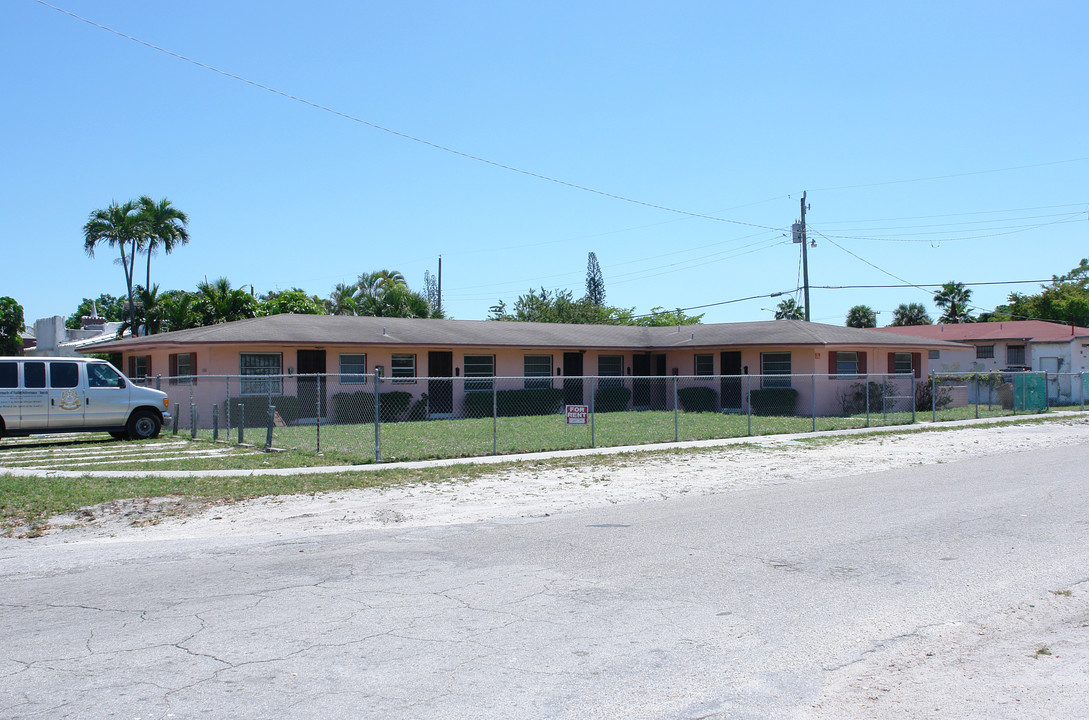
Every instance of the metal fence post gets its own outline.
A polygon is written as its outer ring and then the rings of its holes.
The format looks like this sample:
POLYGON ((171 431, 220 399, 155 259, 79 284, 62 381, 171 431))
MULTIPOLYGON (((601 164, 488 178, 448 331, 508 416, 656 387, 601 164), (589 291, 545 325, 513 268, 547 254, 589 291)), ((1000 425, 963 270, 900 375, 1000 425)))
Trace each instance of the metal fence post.
POLYGON ((747 414, 747 435, 752 436, 752 418, 751 395, 751 375, 745 375, 746 383, 746 395, 745 399, 747 414))
POLYGON ((591 441, 591 448, 596 448, 595 427, 596 397, 596 376, 591 378, 590 395, 590 419, 591 441))
POLYGON ((911 423, 916 424, 916 401, 915 403, 916 391, 915 375, 913 371, 910 376, 911 384, 911 388, 909 401, 911 405, 911 423))
POLYGON ((380 392, 379 388, 381 377, 377 370, 374 372, 374 415, 375 441, 375 463, 380 462, 381 453, 380 438, 380 413, 381 409, 380 392))
POLYGON ((679 442, 679 416, 678 393, 678 377, 674 376, 673 381, 673 399, 674 409, 675 431, 675 437, 674 442, 679 442))
POLYGON ((870 396, 868 375, 868 371, 864 376, 866 419, 866 427, 870 427, 870 396))
POLYGON ((932 398, 932 422, 936 422, 936 376, 935 372, 930 374, 930 379, 932 398))
POLYGON ((816 432, 816 374, 811 374, 811 406, 812 432, 816 432))
POLYGON ((190 402, 190 423, 191 439, 195 441, 197 434, 197 409, 195 405, 190 402))
POLYGON ((1079 387, 1080 409, 1083 413, 1085 409, 1085 396, 1083 372, 1079 372, 1078 376, 1079 378, 1079 387))
POLYGON ((172 435, 176 437, 178 433, 179 421, 179 412, 174 412, 172 422, 172 435))
POLYGON ((492 454, 497 456, 497 444, 498 426, 497 419, 498 415, 497 410, 497 384, 493 380, 492 405, 493 433, 493 445, 492 454))
POLYGON ((321 453, 321 423, 323 408, 321 383, 322 375, 318 374, 316 377, 317 387, 317 394, 316 443, 316 453, 321 453))
POLYGON ((161 375, 157 375, 156 380, 155 389, 161 391, 162 377, 161 375))
POLYGON ((212 441, 217 443, 219 434, 219 419, 218 404, 213 403, 212 408, 212 441))
POLYGON ((267 414, 267 424, 266 445, 266 449, 272 448, 273 436, 273 432, 275 409, 274 405, 269 404, 267 414))
POLYGON ((225 386, 226 384, 225 393, 226 431, 229 442, 230 433, 232 426, 232 422, 230 396, 230 378, 227 376, 225 386))
MULTIPOLYGON (((1044 407, 1045 411, 1050 410, 1049 386, 1048 384, 1049 380, 1047 371, 1044 371, 1044 398, 1045 402, 1044 407)), ((1058 385, 1058 379, 1057 382, 1058 385)))

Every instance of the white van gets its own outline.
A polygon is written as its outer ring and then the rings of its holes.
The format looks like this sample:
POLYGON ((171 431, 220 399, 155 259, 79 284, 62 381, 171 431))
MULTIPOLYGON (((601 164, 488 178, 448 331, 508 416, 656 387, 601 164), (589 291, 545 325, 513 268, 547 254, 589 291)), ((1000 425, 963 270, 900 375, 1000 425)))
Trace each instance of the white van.
POLYGON ((164 392, 135 385, 107 361, 89 358, 0 357, 0 436, 19 436, 48 433, 106 431, 118 439, 145 439, 157 437, 164 423, 170 422, 169 399, 164 392))

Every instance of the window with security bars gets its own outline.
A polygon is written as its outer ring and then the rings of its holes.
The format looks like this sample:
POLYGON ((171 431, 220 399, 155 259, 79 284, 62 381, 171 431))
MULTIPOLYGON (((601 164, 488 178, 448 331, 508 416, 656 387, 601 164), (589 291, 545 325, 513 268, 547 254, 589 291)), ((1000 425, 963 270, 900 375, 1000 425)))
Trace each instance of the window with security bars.
POLYGON ((523 375, 525 376, 524 387, 528 389, 551 388, 552 360, 552 355, 525 355, 523 375))
POLYGON ((391 374, 393 384, 416 384, 416 354, 393 354, 391 358, 391 374))
POLYGON ((495 372, 495 355, 465 355, 463 359, 463 374, 465 378, 465 392, 482 391, 491 391, 493 388, 495 372))
POLYGON ((368 379, 367 372, 367 358, 366 354, 340 354, 339 361, 340 382, 343 384, 366 384, 368 379))
POLYGON ((792 369, 790 353, 761 353, 761 388, 791 388, 791 380, 790 376, 792 369), (781 374, 786 377, 773 377, 781 374))
POLYGON ((1008 365, 1018 365, 1022 366, 1026 364, 1026 349, 1025 345, 1008 345, 1006 352, 1008 365))
POLYGON ((597 369, 597 373, 601 378, 599 382, 599 387, 620 387, 623 383, 622 379, 623 375, 623 356, 619 355, 602 355, 598 357, 597 369))
POLYGON ((241 353, 240 357, 241 395, 282 395, 282 353, 241 353))
POLYGON ((713 354, 696 354, 694 360, 695 375, 700 376, 708 376, 714 374, 714 358, 713 354))
POLYGON ((976 348, 976 359, 990 359, 995 357, 994 350, 994 345, 978 345, 976 348))

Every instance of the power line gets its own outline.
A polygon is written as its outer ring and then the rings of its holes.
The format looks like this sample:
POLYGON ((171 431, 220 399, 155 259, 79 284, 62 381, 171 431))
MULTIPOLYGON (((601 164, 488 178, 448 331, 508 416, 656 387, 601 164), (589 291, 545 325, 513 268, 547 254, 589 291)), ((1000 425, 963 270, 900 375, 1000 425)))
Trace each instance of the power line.
POLYGON ((87 24, 195 66, 287 99, 397 137, 470 160, 514 173, 619 201, 689 217, 770 230, 778 228, 688 211, 627 197, 556 178, 495 161, 383 126, 212 66, 132 36, 41 0, 34 0, 39 4, 87 24))

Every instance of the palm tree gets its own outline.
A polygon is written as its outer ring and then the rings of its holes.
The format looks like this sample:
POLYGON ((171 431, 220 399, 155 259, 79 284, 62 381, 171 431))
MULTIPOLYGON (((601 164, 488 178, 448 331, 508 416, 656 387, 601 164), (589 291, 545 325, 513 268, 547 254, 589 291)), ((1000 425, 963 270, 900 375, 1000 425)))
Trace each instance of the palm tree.
POLYGON ((135 316, 133 290, 133 277, 135 256, 141 237, 141 224, 138 204, 132 201, 128 201, 120 205, 113 201, 108 208, 93 211, 84 227, 85 250, 90 257, 94 257, 95 247, 103 243, 118 247, 126 281, 130 327, 135 327, 135 316))
POLYGON ((209 325, 256 317, 257 303, 253 295, 242 289, 233 289, 226 277, 221 277, 211 283, 206 279, 196 285, 200 296, 200 310, 203 325, 209 325))
POLYGON ((164 198, 157 202, 145 195, 139 199, 139 219, 141 224, 142 248, 147 254, 147 274, 145 287, 150 287, 150 265, 152 256, 160 246, 169 255, 175 247, 189 243, 189 236, 186 228, 188 218, 186 214, 172 205, 170 199, 164 198))
POLYGON ((775 312, 775 320, 786 319, 803 319, 805 314, 804 306, 800 305, 794 298, 787 298, 780 302, 775 312))
POLYGON ((964 283, 948 282, 942 285, 942 289, 934 294, 933 299, 937 307, 943 311, 938 323, 946 323, 950 324, 974 322, 969 305, 971 294, 971 290, 965 288, 964 283))
POLYGON ((876 328, 876 313, 873 309, 866 305, 857 305, 850 308, 846 318, 846 326, 858 328, 876 328))
POLYGON ((905 304, 901 303, 893 312, 893 319, 892 326, 906 326, 929 325, 933 323, 925 308, 921 303, 913 303, 905 304))
POLYGON ((169 331, 181 330, 201 326, 201 320, 196 294, 184 291, 168 291, 159 298, 158 308, 163 328, 169 331))
POLYGON ((328 314, 333 315, 353 315, 357 314, 357 304, 354 296, 357 290, 357 286, 338 283, 328 299, 324 301, 324 305, 328 314))

